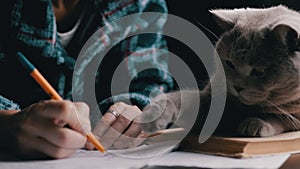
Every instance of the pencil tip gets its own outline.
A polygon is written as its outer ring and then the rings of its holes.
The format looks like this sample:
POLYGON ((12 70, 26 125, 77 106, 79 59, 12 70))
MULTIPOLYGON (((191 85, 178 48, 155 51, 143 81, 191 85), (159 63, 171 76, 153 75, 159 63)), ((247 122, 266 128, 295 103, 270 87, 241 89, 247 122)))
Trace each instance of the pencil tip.
POLYGON ((106 150, 105 149, 101 144, 95 137, 91 132, 90 134, 88 134, 86 135, 88 140, 94 145, 96 149, 103 153, 105 153, 106 150))

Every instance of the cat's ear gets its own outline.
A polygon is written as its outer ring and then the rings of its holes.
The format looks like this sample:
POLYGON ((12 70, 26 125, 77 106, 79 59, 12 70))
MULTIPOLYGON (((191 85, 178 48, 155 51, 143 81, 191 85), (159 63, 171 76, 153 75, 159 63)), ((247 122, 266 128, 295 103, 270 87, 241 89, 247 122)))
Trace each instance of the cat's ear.
POLYGON ((215 10, 209 10, 209 11, 213 16, 218 25, 224 30, 226 31, 232 29, 236 23, 238 18, 238 14, 237 12, 233 10, 217 9, 215 10))
POLYGON ((273 29, 274 34, 277 39, 278 40, 284 44, 288 46, 289 50, 289 51, 293 52, 296 51, 300 51, 300 40, 299 35, 296 30, 291 27, 291 26, 283 24, 278 24, 280 25, 276 25, 273 29))

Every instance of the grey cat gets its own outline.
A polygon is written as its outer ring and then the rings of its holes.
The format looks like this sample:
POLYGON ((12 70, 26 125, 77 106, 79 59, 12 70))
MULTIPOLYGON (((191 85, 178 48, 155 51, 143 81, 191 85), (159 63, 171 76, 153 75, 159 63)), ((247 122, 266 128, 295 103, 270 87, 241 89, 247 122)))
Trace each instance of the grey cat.
MULTIPOLYGON (((222 62, 226 76, 227 90, 227 97, 225 109, 221 122, 216 131, 222 133, 234 133, 245 136, 270 136, 287 131, 300 130, 300 87, 299 83, 300 77, 300 13, 281 5, 279 6, 261 9, 248 8, 229 10, 214 10, 210 11, 218 24, 225 31, 216 44, 216 51, 222 62)), ((151 104, 145 108, 142 119, 146 119, 153 115, 153 112, 162 112, 161 116, 149 123, 142 124, 143 129, 147 131, 152 131, 165 128, 178 117, 181 104, 181 99, 182 94, 192 106, 198 92, 191 90, 184 91, 179 91, 156 97, 151 104), (166 103, 166 109, 162 106, 166 103)), ((201 101, 200 109, 197 121, 191 132, 199 132, 203 126, 209 107, 211 98, 210 91, 210 84, 204 90, 200 91, 201 101)), ((188 107, 182 112, 184 113, 188 112, 188 107)))

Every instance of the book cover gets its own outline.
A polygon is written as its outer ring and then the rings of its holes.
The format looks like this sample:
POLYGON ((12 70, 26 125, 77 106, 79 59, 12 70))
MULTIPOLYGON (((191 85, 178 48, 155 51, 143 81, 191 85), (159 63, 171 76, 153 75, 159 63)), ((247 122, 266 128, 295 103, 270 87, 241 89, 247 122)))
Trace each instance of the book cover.
POLYGON ((179 149, 186 151, 196 152, 210 154, 226 156, 241 158, 266 155, 271 155, 287 153, 295 153, 300 152, 300 132, 299 131, 295 132, 289 132, 269 137, 231 137, 213 136, 205 142, 201 144, 198 141, 199 135, 189 135, 180 143, 179 149))

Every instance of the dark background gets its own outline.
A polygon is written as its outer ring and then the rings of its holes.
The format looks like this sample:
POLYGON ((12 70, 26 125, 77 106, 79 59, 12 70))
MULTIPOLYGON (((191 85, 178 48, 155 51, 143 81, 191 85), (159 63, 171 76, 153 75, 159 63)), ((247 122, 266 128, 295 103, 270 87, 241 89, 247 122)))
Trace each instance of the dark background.
MULTIPOLYGON (((244 8, 248 7, 263 8, 274 6, 281 4, 295 10, 300 10, 300 0, 284 0, 286 1, 278 0, 211 0, 207 1, 197 0, 167 0, 167 4, 169 9, 169 13, 183 18, 189 21, 200 28, 211 41, 214 45, 216 43, 217 39, 212 33, 216 35, 216 36, 220 36, 223 32, 218 26, 213 19, 211 14, 209 12, 210 9, 225 9, 244 8), (211 33, 203 28, 204 27, 211 31, 211 33)), ((186 62, 193 72, 198 82, 199 87, 202 88, 206 85, 207 75, 206 71, 203 66, 201 60, 186 46, 182 43, 171 38, 167 38, 169 50, 178 56, 186 62)), ((172 72, 173 69, 176 69, 176 65, 172 65, 172 57, 170 60, 170 71, 172 72)))

